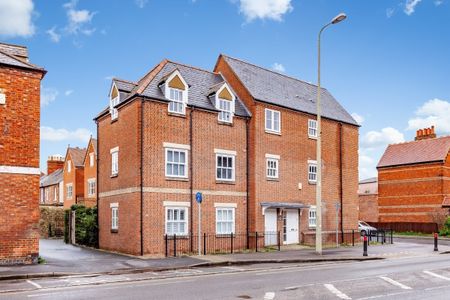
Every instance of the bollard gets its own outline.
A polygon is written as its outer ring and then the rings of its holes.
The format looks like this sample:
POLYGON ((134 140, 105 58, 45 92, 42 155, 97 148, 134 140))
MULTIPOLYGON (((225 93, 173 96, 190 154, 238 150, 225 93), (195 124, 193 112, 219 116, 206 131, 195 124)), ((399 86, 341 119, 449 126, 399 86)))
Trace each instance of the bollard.
POLYGON ((438 233, 434 233, 434 251, 438 251, 438 233))
POLYGON ((255 232, 255 237, 256 243, 255 244, 256 248, 256 252, 258 252, 258 232, 255 232))
POLYGON ((363 242, 364 240, 363 247, 363 256, 368 256, 367 249, 368 243, 368 239, 366 235, 364 235, 363 242))
POLYGON ((207 253, 206 248, 206 233, 204 233, 203 238, 203 251, 204 255, 206 255, 206 251, 207 253))
POLYGON ((355 241, 354 230, 352 230, 352 246, 356 245, 354 243, 355 241))

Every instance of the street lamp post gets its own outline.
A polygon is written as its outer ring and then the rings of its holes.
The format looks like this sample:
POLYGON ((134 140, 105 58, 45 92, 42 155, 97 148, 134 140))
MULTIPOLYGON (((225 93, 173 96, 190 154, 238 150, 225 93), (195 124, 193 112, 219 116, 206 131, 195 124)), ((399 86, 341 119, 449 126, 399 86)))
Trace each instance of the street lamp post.
POLYGON ((317 162, 316 203, 316 251, 318 254, 322 254, 322 211, 321 207, 322 203, 322 170, 321 147, 321 83, 320 79, 321 59, 321 34, 328 26, 336 24, 346 19, 346 14, 341 13, 334 18, 333 18, 331 22, 322 27, 319 33, 318 38, 318 67, 317 102, 316 100, 317 108, 317 130, 318 134, 317 141, 317 149, 316 158, 317 162))

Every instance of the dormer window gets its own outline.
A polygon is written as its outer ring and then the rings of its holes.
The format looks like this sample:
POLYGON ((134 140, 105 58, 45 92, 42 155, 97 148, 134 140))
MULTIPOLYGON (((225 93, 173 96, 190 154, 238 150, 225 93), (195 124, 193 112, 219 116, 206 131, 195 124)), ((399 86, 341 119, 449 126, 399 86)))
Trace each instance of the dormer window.
POLYGON ((235 97, 226 83, 224 83, 217 91, 215 95, 215 105, 219 112, 218 117, 218 121, 224 123, 232 123, 234 114, 235 102, 235 97))
POLYGON ((115 84, 113 84, 110 95, 110 108, 111 120, 114 120, 118 118, 118 109, 114 107, 119 104, 120 99, 120 95, 118 90, 115 84))
POLYGON ((183 91, 178 89, 173 88, 169 88, 169 98, 172 102, 169 102, 169 106, 168 110, 172 113, 185 114, 185 106, 183 100, 183 91))

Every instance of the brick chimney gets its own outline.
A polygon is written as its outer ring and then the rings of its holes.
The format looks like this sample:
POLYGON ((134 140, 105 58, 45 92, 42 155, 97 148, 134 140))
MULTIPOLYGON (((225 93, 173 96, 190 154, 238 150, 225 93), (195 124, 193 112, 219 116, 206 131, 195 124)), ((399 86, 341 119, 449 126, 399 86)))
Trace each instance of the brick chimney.
POLYGON ((2 43, 0 43, 0 51, 15 57, 23 61, 28 62, 28 50, 26 47, 17 45, 2 43))
POLYGON ((436 138, 435 127, 433 126, 429 127, 431 128, 426 128, 417 130, 415 140, 422 140, 427 139, 436 138))
POLYGON ((64 158, 60 155, 52 155, 48 157, 47 164, 47 175, 49 175, 54 172, 64 167, 64 158))

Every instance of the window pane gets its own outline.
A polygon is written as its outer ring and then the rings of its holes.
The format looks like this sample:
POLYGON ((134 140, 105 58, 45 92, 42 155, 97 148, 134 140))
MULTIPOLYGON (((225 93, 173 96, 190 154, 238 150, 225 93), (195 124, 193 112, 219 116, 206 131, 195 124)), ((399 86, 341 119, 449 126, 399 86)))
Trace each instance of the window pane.
POLYGON ((181 152, 179 153, 180 157, 180 161, 181 163, 185 163, 185 152, 181 152))
POLYGON ((272 120, 271 111, 267 110, 266 113, 266 128, 268 129, 272 129, 272 120))
POLYGON ((185 219, 185 210, 183 209, 181 210, 180 211, 180 220, 184 221, 185 219))

